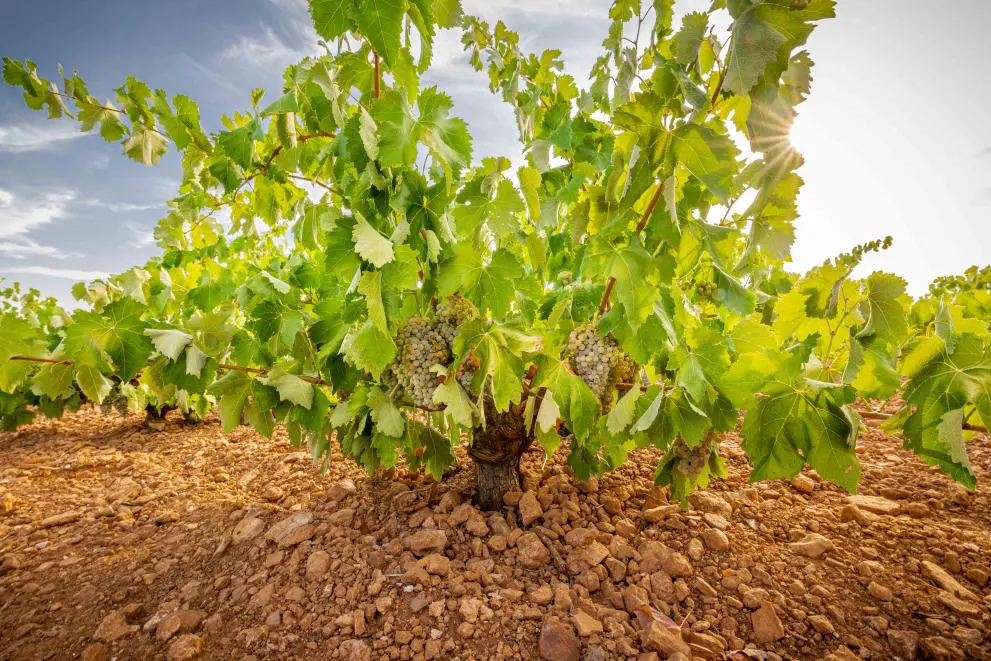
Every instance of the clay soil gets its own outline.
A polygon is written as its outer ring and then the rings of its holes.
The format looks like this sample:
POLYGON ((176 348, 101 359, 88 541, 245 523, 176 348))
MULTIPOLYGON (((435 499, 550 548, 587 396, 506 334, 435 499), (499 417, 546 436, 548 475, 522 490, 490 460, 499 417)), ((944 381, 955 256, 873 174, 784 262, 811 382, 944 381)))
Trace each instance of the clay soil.
POLYGON ((903 451, 900 441, 872 429, 860 439, 861 498, 854 499, 808 472, 793 482, 747 483, 747 465, 734 434, 722 444, 732 473, 680 510, 652 483, 658 452, 637 451, 622 469, 585 484, 570 477, 561 453, 546 462, 540 449, 525 456, 526 494, 513 494, 503 515, 480 512, 471 506, 473 469, 466 456, 441 485, 402 469, 372 477, 338 455, 323 475, 280 433, 268 440, 245 428, 225 436, 213 418, 192 427, 173 417, 159 434, 143 430, 141 416, 107 417, 88 408, 59 420, 42 420, 15 433, 0 434, 0 659, 490 659, 708 659, 991 658, 991 492, 986 484, 991 454, 986 436, 970 442, 971 458, 981 486, 972 494, 903 451))

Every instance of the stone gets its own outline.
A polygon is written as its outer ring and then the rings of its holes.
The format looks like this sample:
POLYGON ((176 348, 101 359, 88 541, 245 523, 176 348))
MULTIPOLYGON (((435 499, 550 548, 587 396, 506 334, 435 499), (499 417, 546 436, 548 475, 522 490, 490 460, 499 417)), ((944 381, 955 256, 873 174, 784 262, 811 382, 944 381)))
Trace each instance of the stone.
POLYGON ((104 617, 93 636, 95 640, 103 642, 113 642, 128 635, 135 633, 140 629, 137 625, 129 625, 127 622, 127 615, 122 611, 115 611, 104 617))
POLYGON ((349 527, 352 525, 355 515, 355 510, 352 508, 343 508, 327 517, 327 521, 330 525, 344 527, 349 527))
POLYGON ((459 604, 459 614, 463 622, 475 623, 478 618, 479 611, 483 603, 479 599, 472 597, 463 597, 459 604))
POLYGON ((81 661, 108 661, 110 654, 110 648, 106 645, 102 643, 94 643, 87 646, 82 652, 80 657, 81 661))
POLYGON ((661 623, 656 621, 651 621, 649 625, 640 632, 642 648, 660 654, 669 659, 676 654, 691 655, 692 651, 690 645, 683 640, 679 629, 675 627, 665 626, 661 623))
POLYGON ((588 545, 577 553, 581 560, 588 567, 593 567, 604 561, 609 555, 609 551, 604 545, 597 541, 593 541, 588 545))
POLYGON ((723 498, 717 494, 711 491, 696 491, 689 496, 689 501, 695 509, 704 512, 709 512, 722 515, 726 517, 730 517, 732 513, 732 506, 723 498))
POLYGON ((889 515, 893 516, 899 514, 901 510, 901 504, 897 502, 883 497, 863 495, 853 495, 846 498, 846 502, 855 506, 862 510, 880 515, 889 515))
POLYGON ((891 601, 893 598, 893 594, 890 589, 872 580, 868 585, 868 591, 872 596, 880 601, 887 602, 891 601))
POLYGON ((922 566, 923 574, 929 579, 933 581, 945 590, 962 599, 977 601, 978 597, 972 592, 965 587, 945 570, 941 567, 929 561, 922 561, 922 566))
POLYGON ((809 494, 813 493, 815 486, 815 481, 805 475, 799 475, 792 480, 791 483, 794 488, 802 493, 809 494))
POLYGON ((528 593, 529 598, 531 602, 538 606, 543 606, 551 603, 554 599, 554 595, 552 587, 548 583, 544 583, 528 593))
POLYGON ((350 495, 356 492, 356 485, 352 480, 347 478, 339 481, 329 487, 325 494, 329 501, 338 502, 350 495))
POLYGON ((56 527, 72 523, 78 521, 82 516, 82 512, 76 511, 70 511, 51 516, 44 519, 38 523, 39 528, 46 529, 44 528, 56 527))
POLYGON ((186 661, 195 658, 201 654, 203 650, 203 640, 198 636, 194 634, 186 634, 175 640, 170 646, 166 657, 167 661, 186 661))
POLYGON ((937 599, 940 603, 959 615, 971 617, 975 617, 979 616, 981 612, 980 608, 976 605, 963 600, 957 597, 953 594, 945 590, 938 593, 937 599))
POLYGON ((938 636, 932 636, 920 640, 919 646, 923 653, 923 658, 932 659, 938 659, 942 661, 953 661, 966 659, 966 655, 956 642, 946 638, 938 636))
POLYGON ((430 575, 445 576, 450 572, 451 566, 451 561, 445 556, 438 553, 434 553, 424 557, 424 567, 430 575))
POLYGON ((311 523, 313 519, 312 511, 299 511, 273 525, 265 534, 265 539, 275 542, 280 550, 309 539, 315 530, 311 523))
POLYGON ((170 614, 163 618, 156 628, 155 636, 158 641, 166 641, 178 634, 182 634, 195 632, 202 622, 204 618, 203 612, 192 610, 178 611, 170 614))
POLYGON ((693 570, 687 557, 672 550, 660 542, 652 540, 642 543, 638 549, 641 559, 640 566, 641 570, 647 573, 652 573, 661 570, 674 577, 693 575, 693 570))
POLYGON ((571 627, 555 618, 549 618, 542 626, 538 643, 538 649, 541 659, 548 661, 580 661, 580 646, 579 639, 571 627))
POLYGON ((781 638, 785 635, 784 627, 773 605, 770 601, 765 600, 759 609, 754 612, 751 616, 751 621, 754 632, 755 641, 762 644, 772 642, 781 638))
POLYGON ((520 565, 527 569, 538 569, 546 565, 550 558, 550 553, 536 534, 537 533, 529 532, 520 537, 516 544, 517 552, 517 560, 520 565))
POLYGON ((353 639, 344 642, 341 646, 343 654, 342 658, 348 661, 371 661, 372 657, 372 650, 368 643, 359 639, 353 639))
POLYGON ((823 634, 830 634, 835 633, 835 628, 827 617, 823 615, 813 615, 808 618, 808 622, 816 632, 823 634))
POLYGON ((579 636, 583 638, 589 637, 596 634, 602 633, 604 629, 602 623, 597 619, 581 610, 578 610, 571 616, 579 636))
POLYGON ((422 530, 410 536, 409 543, 409 548, 416 556, 423 556, 432 553, 442 553, 446 548, 448 544, 447 534, 441 530, 422 530))
POLYGON ((543 510, 538 500, 534 491, 528 490, 522 496, 518 504, 518 508, 523 526, 529 526, 530 524, 543 516, 543 510))
POLYGON ((204 642, 202 638, 194 634, 185 634, 176 639, 170 646, 166 657, 167 661, 187 661, 198 657, 203 652, 204 642))
POLYGON ((678 513, 681 509, 680 505, 676 504, 670 505, 662 505, 644 511, 643 515, 645 520, 652 523, 662 522, 671 516, 678 513))
POLYGON ((231 538, 232 543, 239 544, 252 540, 262 533, 265 527, 265 523, 262 519, 251 516, 247 516, 240 521, 235 527, 232 533, 231 538))
POLYGON ((834 544, 827 538, 817 533, 809 533, 800 540, 789 545, 792 550, 801 555, 814 559, 822 557, 824 554, 835 549, 834 544))
POLYGON ((728 536, 721 530, 714 528, 703 531, 702 536, 703 541, 706 547, 713 551, 719 552, 728 550, 730 546, 730 542, 728 536))
POLYGON ((328 552, 321 550, 316 550, 308 556, 306 566, 306 578, 310 581, 315 581, 319 580, 325 576, 330 566, 331 558, 328 552))

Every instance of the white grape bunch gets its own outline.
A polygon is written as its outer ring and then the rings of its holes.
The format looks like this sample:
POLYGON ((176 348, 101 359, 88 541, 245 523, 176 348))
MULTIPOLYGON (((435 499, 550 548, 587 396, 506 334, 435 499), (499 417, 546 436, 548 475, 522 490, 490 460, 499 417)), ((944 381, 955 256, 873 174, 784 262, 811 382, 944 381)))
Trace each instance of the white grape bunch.
POLYGON ((438 384, 438 376, 431 368, 437 365, 446 366, 451 362, 451 355, 448 343, 436 329, 434 323, 422 316, 409 318, 399 330, 396 341, 398 351, 396 361, 391 368, 391 372, 417 405, 428 406, 432 404, 434 392, 438 384))
POLYGON ((586 383, 604 406, 608 406, 612 392, 619 383, 631 383, 636 377, 637 365, 630 356, 625 353, 613 338, 601 335, 595 323, 586 323, 576 327, 569 335, 567 351, 572 370, 586 383))
POLYGON ((436 310, 436 329, 452 348, 460 326, 470 320, 477 318, 479 314, 478 309, 468 300, 459 293, 455 293, 439 303, 436 310))

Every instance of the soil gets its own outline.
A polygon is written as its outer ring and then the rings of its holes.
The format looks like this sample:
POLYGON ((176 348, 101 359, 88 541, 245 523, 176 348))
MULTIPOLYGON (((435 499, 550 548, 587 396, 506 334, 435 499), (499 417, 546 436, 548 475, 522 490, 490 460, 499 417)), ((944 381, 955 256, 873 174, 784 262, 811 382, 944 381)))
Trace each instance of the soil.
MULTIPOLYGON (((42 420, 15 433, 0 434, 0 659, 437 659, 708 659, 991 658, 991 501, 987 489, 970 493, 902 450, 899 441, 872 429, 861 438, 862 497, 853 499, 808 471, 793 482, 748 483, 746 462, 733 433, 722 444, 732 472, 681 510, 652 481, 659 453, 638 450, 620 470, 584 484, 570 478, 561 453, 546 462, 539 447, 523 456, 524 492, 510 494, 505 514, 484 513, 471 506, 474 470, 466 455, 442 485, 401 470, 372 477, 337 455, 324 475, 280 432, 268 440, 245 428, 224 436, 215 420, 188 427, 173 413, 159 434, 141 428, 142 416, 108 417, 88 408, 59 420, 42 420)), ((978 479, 986 478, 991 462, 987 437, 977 436, 969 445, 978 479)))

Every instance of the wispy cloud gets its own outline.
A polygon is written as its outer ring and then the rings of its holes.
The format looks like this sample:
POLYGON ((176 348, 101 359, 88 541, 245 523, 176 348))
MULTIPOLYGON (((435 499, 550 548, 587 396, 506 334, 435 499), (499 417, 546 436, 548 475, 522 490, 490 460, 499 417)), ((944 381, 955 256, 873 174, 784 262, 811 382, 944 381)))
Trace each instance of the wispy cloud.
POLYGON ((164 202, 142 204, 107 202, 97 199, 92 199, 81 202, 86 206, 104 208, 115 213, 124 213, 157 209, 164 210, 165 206, 164 202))
POLYGON ((46 193, 38 197, 15 196, 11 191, 0 189, 0 238, 20 237, 27 234, 37 227, 48 224, 64 216, 70 204, 77 196, 74 191, 46 193))
POLYGON ((69 269, 53 268, 41 266, 27 266, 25 267, 12 267, 0 269, 0 274, 21 275, 33 275, 72 280, 74 281, 107 278, 111 274, 104 272, 73 269, 69 269))
POLYGON ((271 69, 287 65, 317 51, 315 42, 301 42, 314 48, 296 48, 288 45, 276 31, 267 25, 263 30, 261 35, 253 36, 242 35, 238 40, 224 48, 219 55, 222 60, 246 63, 260 68, 271 69))
POLYGON ((0 126, 0 152, 11 152, 16 153, 43 150, 52 148, 59 144, 86 136, 71 124, 50 122, 52 123, 33 123, 11 124, 4 126, 0 126))
POLYGON ((27 238, 23 238, 18 240, 8 240, 0 241, 0 255, 12 259, 25 259, 29 257, 44 257, 56 259, 63 259, 70 256, 81 257, 81 253, 67 253, 54 246, 43 245, 27 238))

